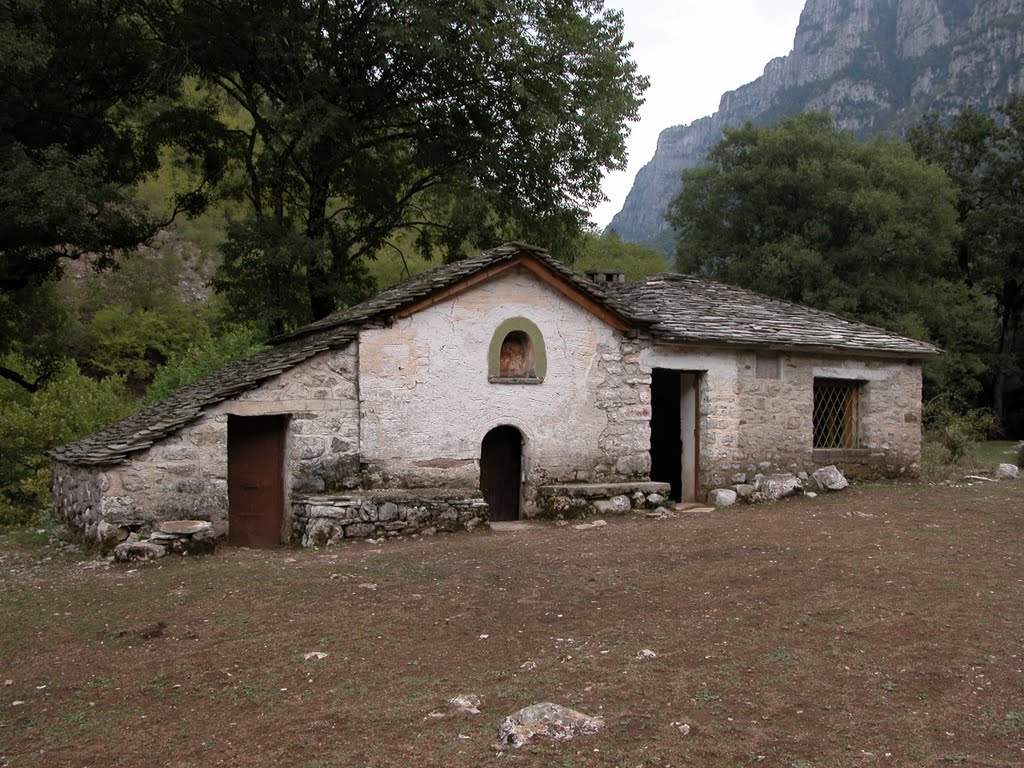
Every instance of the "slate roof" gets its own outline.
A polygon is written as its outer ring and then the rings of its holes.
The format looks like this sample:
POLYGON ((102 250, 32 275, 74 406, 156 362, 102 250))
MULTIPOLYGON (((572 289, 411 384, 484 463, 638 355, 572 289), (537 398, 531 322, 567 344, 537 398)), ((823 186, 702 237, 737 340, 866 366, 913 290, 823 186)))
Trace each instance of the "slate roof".
POLYGON ((773 298, 748 290, 688 275, 659 274, 637 283, 625 284, 613 289, 616 296, 630 307, 636 322, 648 324, 648 331, 654 337, 668 342, 709 344, 766 348, 788 348, 864 354, 879 353, 915 357, 932 355, 939 352, 937 347, 829 313, 773 298))
POLYGON ((527 244, 511 242, 469 258, 427 271, 385 289, 373 298, 272 340, 273 344, 310 333, 347 325, 365 326, 377 321, 384 321, 398 310, 488 268, 508 262, 522 255, 533 257, 580 290, 627 321, 633 321, 629 309, 613 295, 606 292, 600 286, 554 258, 545 250, 527 244))
POLYGON ((204 409, 255 387, 265 380, 294 367, 309 358, 329 349, 343 348, 356 338, 356 328, 343 328, 330 333, 318 333, 276 346, 235 362, 185 387, 162 401, 144 407, 122 420, 80 440, 50 451, 51 457, 59 461, 76 465, 108 465, 120 463, 132 453, 148 448, 161 439, 172 434, 198 418, 204 409))
POLYGON ((633 327, 646 330, 655 338, 672 343, 697 343, 769 348, 790 347, 871 354, 880 353, 917 357, 936 353, 938 348, 869 326, 742 289, 694 277, 669 274, 653 276, 640 283, 597 285, 552 257, 542 249, 518 243, 510 243, 464 260, 445 265, 390 287, 366 301, 271 341, 271 347, 204 377, 158 403, 146 406, 116 424, 49 453, 55 460, 76 465, 112 465, 126 460, 131 453, 144 450, 200 417, 204 409, 238 395, 328 349, 341 349, 354 341, 360 328, 387 322, 398 311, 478 273, 526 255, 536 260, 633 327))

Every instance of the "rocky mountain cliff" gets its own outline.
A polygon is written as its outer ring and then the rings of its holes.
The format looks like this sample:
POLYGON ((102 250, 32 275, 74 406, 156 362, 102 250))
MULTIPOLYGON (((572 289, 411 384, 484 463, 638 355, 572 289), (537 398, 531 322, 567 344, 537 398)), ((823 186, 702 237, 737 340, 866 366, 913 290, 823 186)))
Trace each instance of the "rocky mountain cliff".
POLYGON ((806 0, 790 55, 770 60, 760 78, 722 96, 718 112, 687 125, 671 127, 661 133, 654 158, 639 171, 623 208, 609 224, 625 240, 640 242, 656 240, 667 228, 663 215, 668 203, 678 190, 681 170, 695 166, 726 129, 749 120, 760 124, 807 110, 830 111, 839 126, 865 136, 877 132, 901 133, 927 112, 954 113, 969 103, 986 110, 1004 102, 1011 92, 1024 90, 1024 0, 806 0))

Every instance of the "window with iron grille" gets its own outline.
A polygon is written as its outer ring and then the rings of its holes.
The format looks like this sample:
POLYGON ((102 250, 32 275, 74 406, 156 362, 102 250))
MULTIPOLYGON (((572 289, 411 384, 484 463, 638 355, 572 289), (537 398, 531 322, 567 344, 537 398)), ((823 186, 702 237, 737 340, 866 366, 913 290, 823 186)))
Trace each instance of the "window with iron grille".
POLYGON ((815 378, 814 384, 813 429, 813 448, 818 449, 855 448, 859 447, 859 404, 861 384, 857 381, 815 378))

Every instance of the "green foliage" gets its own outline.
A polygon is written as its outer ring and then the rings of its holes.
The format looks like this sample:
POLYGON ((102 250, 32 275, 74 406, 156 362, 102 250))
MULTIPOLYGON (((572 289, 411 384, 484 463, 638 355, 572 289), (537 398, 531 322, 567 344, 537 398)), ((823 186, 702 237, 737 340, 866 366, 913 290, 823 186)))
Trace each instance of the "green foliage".
POLYGON ((84 362, 88 369, 102 377, 114 375, 124 378, 132 391, 142 391, 162 365, 178 350, 187 349, 191 344, 208 338, 208 327, 203 317, 182 302, 171 310, 163 309, 143 310, 120 304, 101 309, 92 318, 87 328, 87 351, 84 362))
POLYGON ((998 338, 989 346, 993 408, 1003 422, 1007 420, 1006 393, 1024 383, 1024 360, 1019 335, 1024 306, 1024 180, 1024 95, 1013 95, 1001 109, 999 115, 983 114, 967 107, 946 126, 933 115, 910 131, 908 138, 917 155, 942 167, 953 181, 959 194, 957 207, 962 234, 957 242, 958 262, 964 281, 985 293, 996 305, 998 321, 998 338))
POLYGON ((995 424, 995 418, 991 409, 967 407, 947 396, 939 396, 927 402, 923 410, 925 433, 925 439, 941 447, 944 452, 943 456, 945 463, 956 463, 967 455, 978 442, 984 440, 995 424))
MULTIPOLYGON (((81 374, 73 362, 68 361, 36 392, 30 393, 10 382, 0 381, 0 528, 29 524, 48 509, 50 496, 50 460, 44 452, 90 433, 128 414, 133 406, 122 380, 114 377, 98 382, 81 374)), ((4 362, 14 370, 24 370, 26 361, 8 359, 4 362)))
POLYGON ((258 327, 242 325, 230 328, 217 337, 207 339, 172 355, 165 365, 158 370, 146 393, 145 402, 155 402, 169 396, 178 390, 207 374, 220 369, 229 363, 247 356, 261 349, 262 332, 258 327))
POLYGON ((750 124, 726 132, 725 139, 712 149, 706 165, 684 172, 682 190, 669 207, 669 219, 677 232, 677 265, 680 271, 693 272, 898 330, 927 327, 932 306, 919 285, 956 275, 951 242, 957 231, 953 190, 941 171, 915 159, 905 144, 880 140, 862 144, 835 128, 827 115, 804 114, 761 129, 750 124))
POLYGON ((577 271, 584 272, 591 269, 616 269, 625 272, 627 282, 636 282, 650 275, 668 271, 663 253, 652 245, 624 242, 615 231, 609 231, 603 234, 585 233, 581 238, 576 257, 571 264, 577 271))
POLYGON ((234 254, 218 277, 220 286, 249 318, 257 316, 242 287, 259 260, 268 259, 264 272, 284 280, 267 319, 269 326, 283 328, 333 311, 362 289, 366 276, 360 264, 392 242, 392 236, 410 230, 421 254, 458 258, 466 247, 517 237, 555 244, 578 233, 588 206, 599 200, 602 171, 623 165, 627 120, 635 118, 647 80, 637 75, 622 36, 622 13, 604 10, 598 0, 543 0, 438 3, 419 0, 401 3, 259 5, 233 0, 215 4, 187 2, 146 6, 145 18, 170 51, 202 81, 235 102, 245 118, 237 122, 234 158, 246 176, 241 191, 251 208, 251 219, 235 227, 226 247, 234 254), (274 225, 269 248, 253 249, 253 235, 268 221, 274 225), (283 244, 296 245, 291 232, 309 239, 309 247, 284 251, 283 244))
POLYGON ((74 357, 83 371, 96 377, 115 375, 124 377, 131 391, 141 395, 156 372, 172 355, 209 338, 215 313, 204 305, 183 301, 180 295, 179 282, 185 274, 183 260, 178 252, 180 244, 173 239, 162 240, 160 248, 146 248, 119 258, 111 269, 62 280, 59 288, 69 316, 63 353, 74 357))
POLYGON ((963 282, 953 246, 959 234, 955 189, 942 169, 917 159, 906 144, 876 139, 863 144, 835 128, 826 115, 806 114, 764 128, 748 125, 728 132, 702 167, 684 172, 682 189, 669 208, 669 219, 677 231, 677 265, 681 271, 694 272, 937 343, 947 353, 926 365, 925 382, 928 396, 944 391, 966 401, 979 396, 988 372, 992 335, 990 303, 981 291, 963 282))
POLYGON ((0 282, 4 298, 0 320, 0 355, 13 350, 27 356, 40 352, 24 319, 35 314, 47 285, 59 277, 67 261, 88 255, 100 266, 108 266, 117 253, 134 248, 155 234, 159 221, 133 199, 132 186, 159 167, 159 148, 176 143, 203 173, 198 187, 175 194, 174 208, 192 214, 204 207, 206 185, 220 178, 225 168, 224 132, 218 132, 210 106, 175 103, 180 74, 159 52, 129 4, 79 0, 13 0, 0 6, 0 183, 0 282))

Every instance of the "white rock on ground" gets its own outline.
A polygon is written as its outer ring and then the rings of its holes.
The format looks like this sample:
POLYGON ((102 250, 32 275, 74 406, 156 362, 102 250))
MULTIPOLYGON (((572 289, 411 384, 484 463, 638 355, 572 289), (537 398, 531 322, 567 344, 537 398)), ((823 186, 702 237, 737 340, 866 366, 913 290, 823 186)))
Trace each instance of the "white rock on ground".
POLYGON ((556 740, 568 740, 580 735, 590 735, 596 733, 606 725, 601 717, 592 717, 571 709, 548 702, 544 702, 526 707, 505 718, 498 728, 498 740, 504 744, 510 744, 517 748, 522 746, 535 736, 542 736, 556 740))
POLYGON ((844 489, 848 487, 849 483, 841 471, 834 465, 830 465, 818 469, 811 475, 817 485, 821 490, 836 491, 844 489))
POLYGON ((599 514, 625 514, 631 511, 632 505, 630 499, 624 495, 617 495, 605 500, 596 500, 592 502, 599 514))
POLYGON ((737 497, 736 492, 730 489, 715 489, 710 492, 708 496, 708 502, 717 507, 730 506, 736 503, 737 497))
POLYGON ((1017 479, 1019 475, 1019 469, 1016 465, 1007 463, 1000 463, 996 469, 994 475, 995 479, 1000 480, 1008 480, 1017 479))
POLYGON ((803 490, 800 480, 794 475, 790 473, 776 473, 762 478, 756 483, 757 491, 763 494, 766 500, 776 500, 797 494, 803 490))
POLYGON ((603 527, 607 525, 607 522, 603 520, 595 520, 591 522, 573 525, 572 528, 576 530, 586 530, 603 527))
POLYGON ((480 714, 480 710, 481 698, 475 694, 463 694, 452 698, 448 702, 455 708, 471 714, 480 714))

